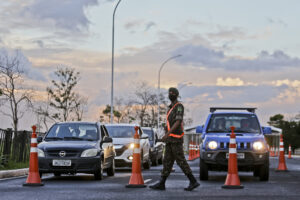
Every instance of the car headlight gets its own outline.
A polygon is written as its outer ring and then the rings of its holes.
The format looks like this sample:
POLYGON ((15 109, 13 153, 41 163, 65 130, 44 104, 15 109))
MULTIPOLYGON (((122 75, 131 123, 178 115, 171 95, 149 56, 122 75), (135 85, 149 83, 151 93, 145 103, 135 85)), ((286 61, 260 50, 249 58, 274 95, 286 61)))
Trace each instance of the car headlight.
POLYGON ((256 142, 254 142, 253 145, 253 149, 256 150, 262 150, 264 148, 264 144, 262 142, 258 141, 256 142))
POLYGON ((134 149, 135 146, 134 143, 131 143, 129 146, 130 149, 134 149))
POLYGON ((93 157, 97 155, 98 154, 98 150, 96 149, 88 149, 86 150, 85 150, 82 152, 81 157, 93 157))
POLYGON ((213 150, 217 148, 218 145, 216 141, 211 141, 209 142, 208 143, 208 148, 213 150))
POLYGON ((45 155, 44 151, 38 148, 37 147, 38 151, 38 157, 45 157, 45 155))

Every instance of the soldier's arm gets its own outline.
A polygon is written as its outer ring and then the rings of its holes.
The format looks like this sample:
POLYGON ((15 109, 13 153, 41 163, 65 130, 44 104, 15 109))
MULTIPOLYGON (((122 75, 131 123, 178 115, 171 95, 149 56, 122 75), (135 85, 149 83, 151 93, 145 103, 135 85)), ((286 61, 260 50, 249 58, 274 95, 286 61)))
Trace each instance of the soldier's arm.
POLYGON ((179 127, 181 124, 181 120, 177 120, 173 125, 170 130, 171 131, 168 131, 166 135, 168 135, 175 131, 178 127, 179 129, 179 127))

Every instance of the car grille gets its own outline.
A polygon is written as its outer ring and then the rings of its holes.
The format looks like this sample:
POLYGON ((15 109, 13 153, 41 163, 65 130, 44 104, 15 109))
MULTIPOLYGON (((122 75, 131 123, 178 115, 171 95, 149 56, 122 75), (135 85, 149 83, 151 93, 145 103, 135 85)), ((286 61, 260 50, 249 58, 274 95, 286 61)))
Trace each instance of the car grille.
MULTIPOLYGON (((238 142, 237 145, 237 149, 243 150, 245 149, 249 149, 247 150, 251 149, 251 143, 249 142, 238 142)), ((228 149, 229 147, 229 142, 225 143, 226 142, 220 142, 220 148, 223 149, 228 149)))
POLYGON ((119 149, 115 149, 116 155, 117 156, 121 156, 123 153, 127 148, 128 147, 124 146, 123 147, 119 149))
POLYGON ((62 151, 65 151, 66 153, 64 157, 78 157, 80 152, 77 150, 49 150, 47 151, 46 152, 47 156, 52 157, 57 157, 61 158, 62 157, 58 154, 62 151))
MULTIPOLYGON (((252 154, 247 152, 245 152, 245 158, 243 159, 238 159, 238 164, 248 163, 252 163, 254 162, 254 158, 252 154)), ((226 165, 228 164, 228 159, 226 159, 226 152, 220 152, 216 157, 216 161, 221 164, 226 165)))

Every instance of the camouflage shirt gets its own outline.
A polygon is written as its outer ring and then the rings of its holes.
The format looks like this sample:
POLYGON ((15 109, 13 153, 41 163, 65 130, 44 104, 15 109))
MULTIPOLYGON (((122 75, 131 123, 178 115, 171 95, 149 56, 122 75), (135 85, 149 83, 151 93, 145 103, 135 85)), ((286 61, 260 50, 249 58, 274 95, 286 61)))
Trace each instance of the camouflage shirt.
MULTIPOLYGON (((169 115, 168 118, 168 120, 170 124, 170 129, 178 119, 181 123, 183 120, 184 110, 184 106, 180 103, 178 103, 173 109, 169 115)), ((182 143, 183 141, 183 137, 179 138, 177 138, 169 136, 167 140, 166 139, 166 143, 182 143)), ((180 125, 174 132, 172 132, 173 134, 180 135, 184 132, 183 129, 184 128, 180 125)), ((172 108, 177 102, 174 102, 176 103, 169 105, 169 108, 168 113, 172 108)))

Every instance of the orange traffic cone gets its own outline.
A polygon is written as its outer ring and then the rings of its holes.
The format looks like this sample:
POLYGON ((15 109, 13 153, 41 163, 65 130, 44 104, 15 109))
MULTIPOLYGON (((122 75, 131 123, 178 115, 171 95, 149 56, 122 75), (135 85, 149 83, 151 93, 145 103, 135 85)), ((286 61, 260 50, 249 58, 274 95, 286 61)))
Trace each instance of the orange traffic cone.
POLYGON ((38 156, 37 143, 36 126, 32 126, 33 134, 32 132, 31 142, 29 168, 29 173, 27 178, 26 183, 23 184, 23 186, 42 186, 44 185, 41 181, 39 173, 38 162, 38 156))
POLYGON ((230 136, 229 153, 228 166, 228 170, 227 177, 225 183, 222 187, 222 188, 227 189, 241 189, 244 187, 240 184, 240 180, 238 174, 237 160, 236 141, 236 137, 234 132, 235 128, 233 125, 231 128, 232 132, 230 136))
POLYGON ((288 171, 286 165, 284 153, 284 145, 283 138, 283 134, 281 134, 280 137, 280 151, 279 160, 279 164, 277 169, 276 172, 284 172, 288 171))
POLYGON ((192 142, 190 142, 189 145, 189 156, 188 161, 189 161, 193 160, 192 155, 192 142))
POLYGON ((269 157, 273 157, 273 147, 270 147, 269 152, 269 157))
POLYGON ((289 150, 288 159, 291 159, 292 158, 291 153, 291 145, 289 145, 289 150))
POLYGON ((141 155, 139 134, 138 133, 139 127, 136 126, 135 128, 134 143, 133 155, 132 166, 132 174, 128 184, 125 186, 128 188, 142 188, 147 186, 144 183, 143 177, 141 171, 141 155))

